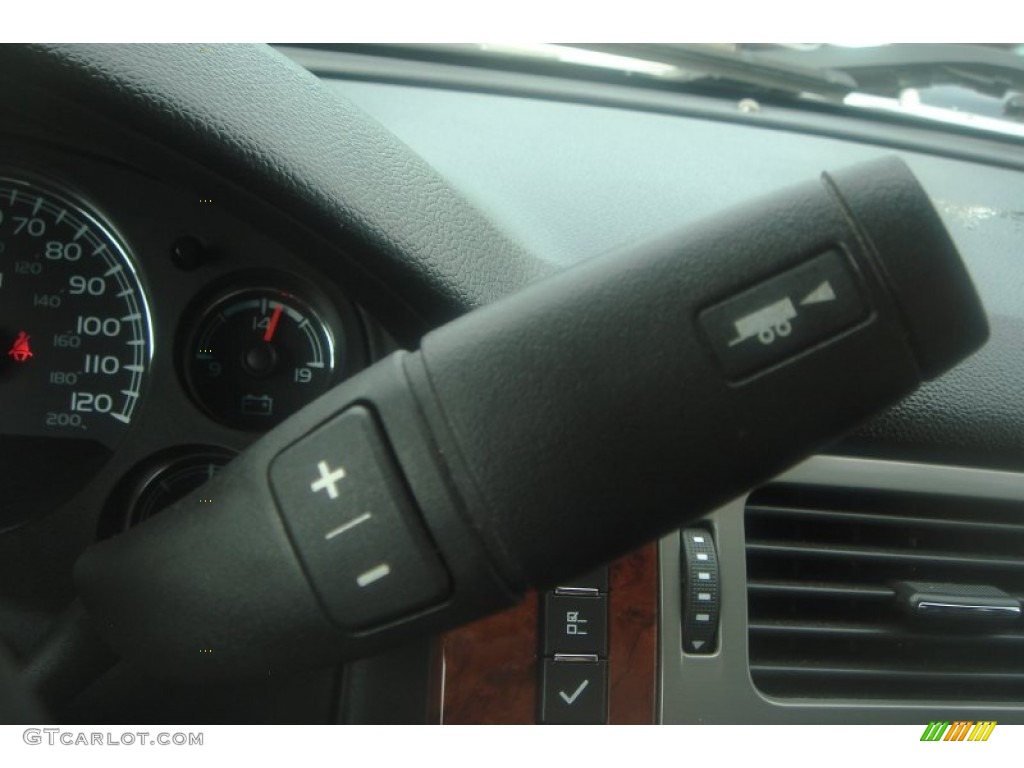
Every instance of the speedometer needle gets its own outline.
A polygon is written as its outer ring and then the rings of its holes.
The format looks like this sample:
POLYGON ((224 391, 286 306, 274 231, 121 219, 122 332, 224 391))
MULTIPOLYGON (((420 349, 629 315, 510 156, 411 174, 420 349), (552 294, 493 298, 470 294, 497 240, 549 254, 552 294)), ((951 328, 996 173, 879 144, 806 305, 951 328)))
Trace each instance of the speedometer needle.
POLYGON ((271 341, 277 326, 278 322, 283 310, 283 305, 279 304, 274 310, 264 335, 263 337, 264 341, 269 342, 271 341))

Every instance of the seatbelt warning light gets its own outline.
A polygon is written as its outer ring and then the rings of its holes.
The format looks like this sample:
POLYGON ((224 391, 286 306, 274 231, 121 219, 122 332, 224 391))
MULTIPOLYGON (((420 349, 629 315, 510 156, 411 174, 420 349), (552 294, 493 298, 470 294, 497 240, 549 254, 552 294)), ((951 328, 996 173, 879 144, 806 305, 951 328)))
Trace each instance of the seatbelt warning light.
POLYGON ((24 331, 20 331, 7 354, 12 357, 18 362, 24 362, 33 356, 29 343, 30 338, 24 331))

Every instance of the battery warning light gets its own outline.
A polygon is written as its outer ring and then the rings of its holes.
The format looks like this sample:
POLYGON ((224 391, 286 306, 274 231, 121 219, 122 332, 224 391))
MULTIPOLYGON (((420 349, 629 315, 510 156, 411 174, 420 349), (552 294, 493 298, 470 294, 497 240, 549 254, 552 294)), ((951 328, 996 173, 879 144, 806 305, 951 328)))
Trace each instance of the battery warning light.
POLYGON ((29 342, 30 336, 23 331, 20 331, 7 354, 12 357, 18 362, 24 362, 33 357, 33 353, 30 348, 29 342))

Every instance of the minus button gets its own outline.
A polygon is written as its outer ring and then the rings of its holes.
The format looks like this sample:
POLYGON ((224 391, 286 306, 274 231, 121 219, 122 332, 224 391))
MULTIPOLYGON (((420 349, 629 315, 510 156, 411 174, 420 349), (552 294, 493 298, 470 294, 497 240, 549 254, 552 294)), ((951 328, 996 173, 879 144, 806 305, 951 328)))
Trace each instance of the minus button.
POLYGON ((389 575, 391 570, 387 563, 382 563, 358 576, 356 580, 359 587, 363 588, 389 575))

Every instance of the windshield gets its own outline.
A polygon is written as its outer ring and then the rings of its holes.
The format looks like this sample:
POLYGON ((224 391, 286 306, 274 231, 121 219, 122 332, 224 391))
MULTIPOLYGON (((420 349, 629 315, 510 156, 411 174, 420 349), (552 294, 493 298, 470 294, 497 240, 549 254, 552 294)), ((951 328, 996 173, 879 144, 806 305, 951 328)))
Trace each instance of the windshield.
POLYGON ((437 54, 489 60, 499 66, 515 62, 627 77, 632 84, 769 100, 813 100, 861 111, 881 111, 913 119, 947 124, 1024 139, 1024 44, 878 44, 853 46, 824 43, 775 44, 504 44, 431 44, 401 47, 414 55, 437 54))
POLYGON ((899 44, 860 46, 844 46, 827 44, 753 45, 733 46, 734 50, 748 51, 773 62, 798 64, 848 74, 855 82, 855 89, 844 97, 844 103, 853 106, 890 109, 937 120, 942 120, 1023 135, 1009 126, 1024 126, 1024 43, 1004 44, 899 44))

